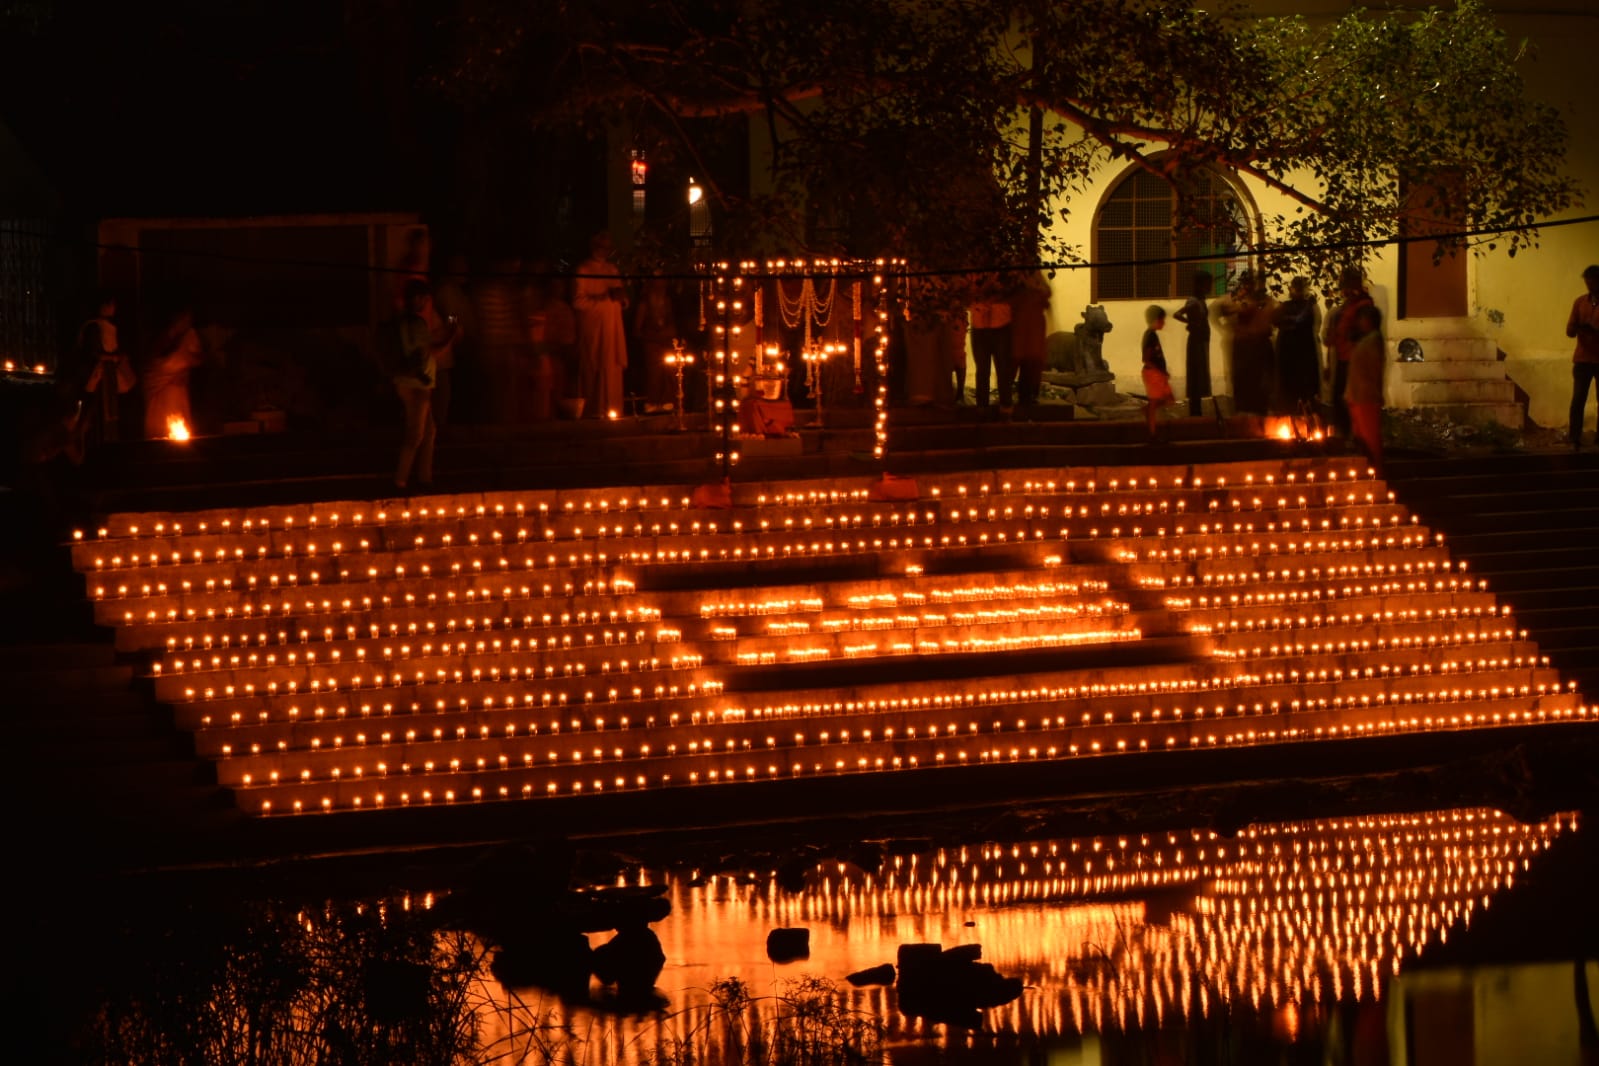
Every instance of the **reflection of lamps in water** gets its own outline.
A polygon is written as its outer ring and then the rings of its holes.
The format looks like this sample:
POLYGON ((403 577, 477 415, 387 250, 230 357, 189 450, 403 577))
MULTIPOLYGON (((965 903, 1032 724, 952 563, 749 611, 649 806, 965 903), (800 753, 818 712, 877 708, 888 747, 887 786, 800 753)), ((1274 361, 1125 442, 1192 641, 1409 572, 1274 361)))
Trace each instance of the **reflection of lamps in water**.
POLYGON ((1421 344, 1414 338, 1404 338, 1398 344, 1398 362, 1405 363, 1419 363, 1424 361, 1424 354, 1421 344))

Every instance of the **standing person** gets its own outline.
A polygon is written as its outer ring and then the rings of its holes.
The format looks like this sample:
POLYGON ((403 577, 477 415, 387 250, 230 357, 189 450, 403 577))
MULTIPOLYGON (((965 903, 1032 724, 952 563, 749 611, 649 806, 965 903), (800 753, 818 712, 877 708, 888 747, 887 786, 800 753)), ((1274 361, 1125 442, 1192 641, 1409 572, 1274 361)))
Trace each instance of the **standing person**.
POLYGON ((527 333, 533 360, 529 378, 518 381, 517 388, 529 390, 523 407, 534 420, 544 421, 555 417, 557 400, 567 394, 575 379, 576 320, 572 306, 563 296, 564 280, 553 263, 541 260, 532 266, 526 297, 527 333))
POLYGON ((609 233, 601 231, 590 240, 590 256, 579 265, 574 285, 573 307, 576 314, 579 379, 585 417, 604 418, 621 411, 623 400, 623 377, 627 361, 624 312, 628 305, 619 270, 614 260, 614 243, 609 233))
POLYGON ((450 423, 451 413, 456 407, 455 399, 461 391, 457 370, 466 378, 471 377, 473 357, 472 346, 476 338, 475 310, 469 289, 469 263, 464 255, 455 252, 448 259, 444 270, 433 284, 433 302, 436 312, 435 331, 441 336, 447 330, 453 330, 453 343, 439 353, 433 400, 433 414, 435 425, 441 430, 450 423))
POLYGON ((1236 411, 1262 415, 1267 414, 1274 386, 1273 373, 1272 323, 1276 305, 1269 295, 1259 290, 1252 271, 1241 272, 1231 294, 1219 301, 1218 316, 1232 325, 1232 387, 1236 411))
POLYGON ((1290 281, 1289 299, 1280 305, 1275 316, 1277 331, 1276 349, 1277 389, 1274 406, 1279 413, 1302 414, 1313 409, 1320 391, 1320 363, 1318 345, 1320 308, 1315 296, 1310 291, 1308 278, 1297 276, 1290 281))
POLYGON ((432 413, 432 398, 437 369, 437 355, 449 346, 454 337, 447 333, 442 341, 436 338, 429 316, 433 309, 431 288, 425 280, 412 278, 406 285, 406 309, 392 325, 394 332, 392 362, 387 368, 404 410, 404 432, 393 480, 395 488, 402 492, 408 491, 414 473, 418 486, 431 487, 436 428, 432 413))
POLYGON ((87 402, 86 410, 89 420, 86 425, 103 443, 120 440, 121 397, 132 390, 137 382, 137 376, 130 359, 121 350, 116 322, 117 304, 115 297, 105 295, 98 304, 96 314, 82 324, 77 334, 78 370, 87 402))
POLYGON ((1341 304, 1327 315, 1321 341, 1327 349, 1327 362, 1323 369, 1323 380, 1331 383, 1334 430, 1347 440, 1352 432, 1349 412, 1345 399, 1349 359, 1358 336, 1355 332, 1355 317, 1363 306, 1374 306, 1359 267, 1347 266, 1340 273, 1341 304))
POLYGON ((1014 371, 1012 363, 1012 308, 998 275, 988 275, 979 281, 974 294, 975 299, 970 309, 969 324, 972 352, 976 370, 975 401, 978 407, 989 407, 989 385, 991 373, 997 378, 1000 407, 1007 412, 1011 406, 1014 371))
POLYGON ((1158 420, 1160 409, 1173 403, 1175 397, 1170 384, 1169 373, 1159 333, 1165 328, 1166 314, 1164 308, 1158 305, 1151 305, 1145 310, 1146 329, 1141 340, 1142 376, 1147 396, 1146 419, 1149 436, 1152 441, 1159 439, 1158 420))
POLYGON ((1212 294, 1214 283, 1211 275, 1203 270, 1194 272, 1193 281, 1193 292, 1172 316, 1187 327, 1187 338, 1185 346, 1185 390, 1191 417, 1202 415, 1203 400, 1212 395, 1210 364, 1210 330, 1209 310, 1206 302, 1212 294))
POLYGON ((150 350, 150 357, 142 376, 145 407, 144 436, 149 439, 161 439, 170 436, 173 420, 178 420, 192 432, 194 428, 190 391, 191 372, 203 362, 203 349, 193 322, 193 312, 186 307, 175 312, 150 350))
POLYGON ((1381 329, 1381 312, 1369 300, 1355 311, 1350 327, 1356 338, 1351 347, 1347 365, 1344 401, 1349 414, 1352 437, 1361 447, 1380 474, 1382 460, 1381 421, 1386 353, 1386 344, 1381 329))
POLYGON ((964 305, 959 313, 960 327, 959 344, 955 346, 956 350, 949 351, 947 362, 951 371, 953 392, 954 396, 953 401, 956 406, 964 405, 965 401, 968 355, 967 350, 967 338, 970 324, 968 311, 964 305))
POLYGON ((1016 399, 1024 413, 1035 407, 1039 401, 1043 371, 1047 360, 1047 314, 1050 301, 1049 281, 1037 270, 1025 274, 1021 283, 1011 294, 1012 330, 1012 361, 1019 379, 1016 399))
POLYGON ((1573 358, 1573 391, 1569 414, 1569 437, 1573 451, 1581 448, 1584 417, 1589 387, 1599 376, 1599 265, 1590 265, 1583 272, 1582 276, 1588 291, 1575 299, 1566 328, 1566 335, 1577 340, 1573 358))
POLYGON ((665 278, 655 277, 646 281, 633 320, 633 333, 643 365, 645 385, 645 412, 652 413, 674 410, 675 402, 675 380, 665 364, 665 356, 672 348, 672 342, 680 336, 670 283, 665 278))

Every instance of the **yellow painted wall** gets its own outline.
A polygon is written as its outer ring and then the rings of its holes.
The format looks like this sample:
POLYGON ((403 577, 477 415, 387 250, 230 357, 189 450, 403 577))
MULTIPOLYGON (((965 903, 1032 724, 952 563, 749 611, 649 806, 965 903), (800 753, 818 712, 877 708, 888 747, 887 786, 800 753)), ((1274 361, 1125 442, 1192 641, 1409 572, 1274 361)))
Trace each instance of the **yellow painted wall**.
MULTIPOLYGON (((1502 251, 1474 257, 1469 270, 1472 306, 1503 312, 1504 326, 1498 331, 1479 321, 1483 333, 1496 336, 1510 375, 1529 395, 1529 414, 1538 424, 1564 426, 1570 395, 1570 361, 1573 345, 1563 332, 1572 301, 1584 291, 1579 274, 1587 264, 1599 262, 1599 222, 1544 229, 1538 248, 1520 252, 1512 259, 1502 251)), ((1599 13, 1590 2, 1559 0, 1549 4, 1501 3, 1493 5, 1511 42, 1526 38, 1536 52, 1522 67, 1531 94, 1561 109, 1568 129, 1568 171, 1584 188, 1584 202, 1558 217, 1573 218, 1599 213, 1599 108, 1594 104, 1591 80, 1577 73, 1591 70, 1599 51, 1599 13)), ((1105 339, 1104 354, 1122 390, 1138 391, 1144 301, 1107 301, 1105 307, 1115 328, 1105 339)), ((1091 225, 1098 204, 1122 169, 1108 170, 1070 203, 1070 219, 1054 231, 1086 256, 1092 254, 1091 225)), ((1071 329, 1090 300, 1092 288, 1088 270, 1063 270, 1054 279, 1050 330, 1071 329)), ((1384 312, 1391 336, 1403 335, 1400 322, 1394 320, 1398 251, 1389 247, 1367 262, 1375 300, 1384 312)), ((1225 332, 1218 329, 1212 335, 1212 374, 1216 392, 1230 393, 1225 332)), ((1292 4, 1256 3, 1260 12, 1292 11, 1315 15, 1347 13, 1347 4, 1325 2, 1292 4)), ((1178 394, 1182 396, 1181 357, 1184 330, 1180 323, 1168 323, 1165 345, 1178 394)), ((1262 215, 1270 216, 1287 207, 1282 196, 1256 186, 1249 191, 1262 215)), ((1594 426, 1592 399, 1586 425, 1594 426)))

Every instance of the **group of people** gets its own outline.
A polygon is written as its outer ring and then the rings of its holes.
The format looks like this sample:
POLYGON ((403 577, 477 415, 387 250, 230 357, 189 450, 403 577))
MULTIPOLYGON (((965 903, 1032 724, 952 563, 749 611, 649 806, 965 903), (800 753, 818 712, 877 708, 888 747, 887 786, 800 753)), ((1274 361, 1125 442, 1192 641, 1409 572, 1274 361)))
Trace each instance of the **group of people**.
POLYGON ((436 279, 418 270, 402 274, 394 318, 379 331, 378 358, 401 400, 405 427, 393 481, 398 490, 431 483, 433 451, 439 428, 448 422, 458 397, 458 377, 470 379, 472 418, 489 423, 528 423, 559 417, 602 419, 623 412, 631 349, 641 381, 646 412, 671 411, 674 401, 664 356, 681 333, 674 294, 666 278, 646 279, 635 301, 624 284, 610 234, 601 231, 590 240, 588 255, 567 279, 548 261, 535 261, 525 270, 515 260, 499 260, 484 275, 472 276, 464 256, 452 256, 436 279))
MULTIPOLYGON (((1323 382, 1330 384, 1334 427, 1339 434, 1356 442, 1375 464, 1381 461, 1381 412, 1386 351, 1381 318, 1358 267, 1345 267, 1340 276, 1340 302, 1324 318, 1306 277, 1294 277, 1290 283, 1287 299, 1279 302, 1261 288, 1250 271, 1241 272, 1231 292, 1209 305, 1214 279, 1204 271, 1195 272, 1192 296, 1172 315, 1188 329, 1185 348, 1186 396, 1190 416, 1200 416, 1205 398, 1211 397, 1210 342, 1212 312, 1232 330, 1232 381, 1236 409, 1244 413, 1302 415, 1317 411, 1323 382), (1319 353, 1325 347, 1325 365, 1319 353)), ((1163 307, 1153 304, 1145 310, 1146 329, 1141 343, 1143 379, 1148 400, 1146 416, 1150 437, 1157 438, 1159 412, 1176 401, 1160 337, 1168 315, 1163 307)))
MULTIPOLYGON (((1047 332, 1046 317, 1050 300, 1049 284, 1037 270, 1014 274, 990 274, 978 280, 974 286, 974 299, 969 310, 969 329, 973 364, 975 369, 974 402, 980 408, 990 404, 990 377, 992 373, 1000 413, 1009 415, 1015 402, 1025 409, 1038 403, 1047 355, 1047 332)), ((957 404, 964 401, 966 363, 963 352, 954 370, 957 404)))
POLYGON ((1051 296, 1047 280, 1036 270, 991 272, 953 282, 948 279, 918 281, 904 307, 904 397, 909 404, 964 404, 966 399, 969 344, 971 366, 975 369, 972 397, 977 407, 987 409, 997 404, 1002 417, 1010 417, 1018 405, 1024 410, 1038 402, 1047 358, 1047 313, 1051 296))
POLYGON ((206 354, 195 326, 193 311, 185 306, 172 311, 143 353, 122 343, 124 332, 119 329, 117 299, 106 294, 98 300, 93 314, 80 325, 63 369, 62 381, 69 394, 70 412, 62 428, 70 432, 69 451, 80 453, 89 444, 138 438, 161 439, 173 434, 175 423, 194 430, 190 380, 194 371, 206 362, 206 354), (141 423, 137 432, 124 423, 135 421, 141 423))

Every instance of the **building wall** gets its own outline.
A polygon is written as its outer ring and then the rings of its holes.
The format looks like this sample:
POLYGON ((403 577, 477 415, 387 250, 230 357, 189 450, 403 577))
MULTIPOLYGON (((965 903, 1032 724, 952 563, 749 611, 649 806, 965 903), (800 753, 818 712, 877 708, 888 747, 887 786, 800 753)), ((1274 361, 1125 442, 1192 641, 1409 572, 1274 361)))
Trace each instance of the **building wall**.
MULTIPOLYGON (((1522 250, 1512 259, 1502 250, 1472 257, 1467 274, 1477 328, 1498 340, 1510 376, 1528 395, 1529 415, 1537 424, 1564 426, 1570 395, 1570 361, 1573 343, 1563 335, 1572 300, 1584 290, 1579 274, 1586 265, 1599 261, 1599 222, 1544 229, 1537 248, 1522 250), (1482 312, 1490 309, 1503 313, 1503 328, 1493 326, 1482 312)), ((1590 83, 1572 73, 1590 68, 1599 52, 1599 16, 1590 3, 1557 0, 1544 4, 1504 3, 1494 5, 1510 42, 1526 38, 1535 55, 1521 65, 1530 95, 1560 108, 1569 132, 1567 170, 1584 187, 1584 200, 1553 220, 1599 213, 1599 109, 1593 106, 1590 83)), ((1104 302, 1115 329, 1105 338, 1103 354, 1123 389, 1138 391, 1143 311, 1149 300, 1104 302)), ((1085 256, 1092 255, 1092 224, 1098 205, 1124 168, 1108 169, 1070 203, 1070 220, 1055 231, 1085 256)), ((1091 300, 1092 282, 1089 269, 1063 269, 1054 278, 1049 330, 1071 330, 1091 300)), ((1382 250, 1367 262, 1374 295, 1388 322, 1390 338, 1402 337, 1404 320, 1395 320, 1399 260, 1397 247, 1382 250)), ((1212 337, 1212 373, 1215 392, 1230 394, 1225 331, 1215 330, 1212 337)), ((1178 395, 1184 394, 1181 360, 1183 326, 1170 322, 1165 344, 1178 395)), ((1296 11, 1310 15, 1348 13, 1346 4, 1275 4, 1268 1, 1254 5, 1263 12, 1296 11)), ((1248 190, 1263 215, 1273 215, 1287 206, 1280 195, 1255 185, 1248 190)))

